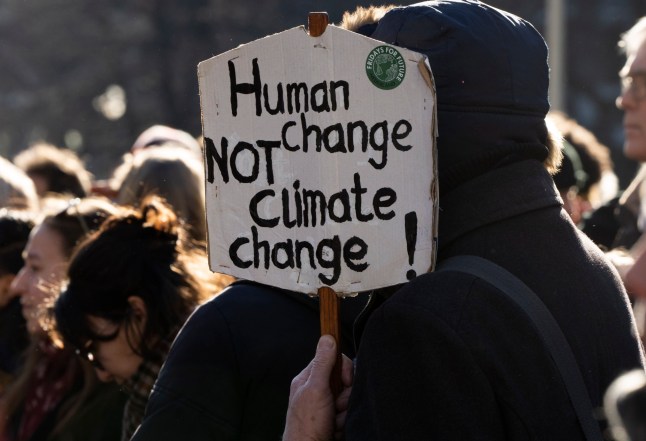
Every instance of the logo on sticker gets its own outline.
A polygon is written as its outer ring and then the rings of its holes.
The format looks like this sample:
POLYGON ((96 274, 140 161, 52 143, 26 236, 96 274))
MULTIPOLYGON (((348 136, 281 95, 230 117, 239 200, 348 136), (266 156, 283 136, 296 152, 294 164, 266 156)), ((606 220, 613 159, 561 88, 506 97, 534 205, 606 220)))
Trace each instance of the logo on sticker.
POLYGON ((388 90, 393 89, 398 86, 403 82, 406 72, 406 65, 404 59, 396 48, 389 46, 380 46, 373 49, 367 57, 365 65, 367 75, 371 82, 377 87, 381 89, 388 90))

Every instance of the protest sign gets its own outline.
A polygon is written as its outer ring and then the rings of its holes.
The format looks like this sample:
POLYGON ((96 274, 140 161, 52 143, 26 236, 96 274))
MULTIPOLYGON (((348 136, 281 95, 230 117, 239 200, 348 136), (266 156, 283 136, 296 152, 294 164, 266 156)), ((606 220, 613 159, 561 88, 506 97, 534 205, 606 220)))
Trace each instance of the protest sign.
POLYGON ((300 26, 239 47, 200 63, 198 68, 205 152, 207 213, 210 269, 281 288, 312 294, 326 286, 343 295, 401 283, 430 268, 434 262, 437 215, 435 147, 435 92, 428 62, 423 55, 379 42, 330 25, 320 37, 311 37, 300 26))

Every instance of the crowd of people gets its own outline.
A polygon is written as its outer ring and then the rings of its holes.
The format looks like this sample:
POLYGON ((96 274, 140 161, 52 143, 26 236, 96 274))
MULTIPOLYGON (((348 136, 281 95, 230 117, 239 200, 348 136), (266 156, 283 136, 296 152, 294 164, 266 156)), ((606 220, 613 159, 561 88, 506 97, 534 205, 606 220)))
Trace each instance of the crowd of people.
MULTIPOLYGON (((541 35, 525 20, 477 1, 441 0, 406 6, 361 7, 347 12, 339 26, 362 35, 427 54, 437 89, 439 216, 437 268, 408 282, 341 300, 340 341, 320 335, 318 298, 209 271, 201 138, 165 125, 154 125, 137 136, 108 180, 97 180, 75 153, 43 141, 28 147, 14 158, 0 158, 0 441, 75 440, 117 441, 196 440, 441 440, 646 440, 646 379, 644 349, 646 332, 646 170, 643 166, 628 188, 620 190, 607 147, 571 116, 550 109, 547 92, 549 82, 548 49, 541 35), (525 309, 504 284, 488 281, 471 266, 484 259, 532 293, 550 320, 535 320, 536 309, 525 309), (341 391, 331 391, 329 376, 341 350, 341 391)), ((646 164, 646 16, 619 38, 626 58, 616 105, 624 114, 625 156, 646 164)))
POLYGON ((142 419, 148 396, 176 333, 195 308, 223 290, 234 279, 210 272, 206 255, 206 228, 203 177, 198 140, 183 131, 156 125, 142 134, 108 182, 96 182, 75 153, 43 142, 27 148, 12 161, 1 159, 0 261, 1 279, 0 312, 0 437, 3 441, 36 440, 129 440, 142 419))

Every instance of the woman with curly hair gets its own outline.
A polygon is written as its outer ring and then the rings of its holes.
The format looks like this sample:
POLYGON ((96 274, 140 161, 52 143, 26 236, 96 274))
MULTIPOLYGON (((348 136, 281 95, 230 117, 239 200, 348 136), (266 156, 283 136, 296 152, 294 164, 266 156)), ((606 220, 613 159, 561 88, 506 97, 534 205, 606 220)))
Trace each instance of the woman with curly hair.
POLYGON ((188 246, 187 234, 174 212, 157 195, 144 199, 141 209, 125 208, 123 212, 107 220, 99 231, 79 247, 69 266, 67 286, 55 303, 56 325, 64 341, 76 347, 78 353, 94 364, 98 377, 104 381, 117 381, 127 392, 129 397, 124 414, 122 440, 128 440, 141 421, 150 391, 177 332, 196 306, 222 289, 225 282, 209 271, 205 253, 201 248, 188 246))

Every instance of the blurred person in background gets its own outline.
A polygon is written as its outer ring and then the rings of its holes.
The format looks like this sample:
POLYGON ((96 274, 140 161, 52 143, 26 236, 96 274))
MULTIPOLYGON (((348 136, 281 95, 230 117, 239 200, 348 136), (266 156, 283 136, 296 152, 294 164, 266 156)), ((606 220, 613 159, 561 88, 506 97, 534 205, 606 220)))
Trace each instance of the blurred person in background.
MULTIPOLYGON (((646 160, 646 44, 646 17, 637 21, 635 25, 621 36, 619 46, 626 56, 626 62, 619 74, 622 88, 620 96, 616 100, 617 107, 623 111, 624 137, 623 153, 627 158, 643 164, 646 160)), ((583 231, 598 244, 606 249, 626 248, 633 257, 638 256, 646 245, 640 245, 639 240, 646 224, 646 203, 641 203, 646 197, 646 169, 642 166, 633 180, 621 195, 593 212, 585 222, 583 231)))
POLYGON ((608 254, 619 271, 631 300, 642 341, 646 341, 646 234, 646 164, 646 97, 646 17, 642 17, 620 39, 619 45, 626 55, 626 62, 619 74, 622 86, 621 94, 616 101, 617 107, 624 111, 624 143, 623 150, 626 157, 642 164, 634 179, 623 193, 615 202, 601 208, 591 215, 586 222, 585 232, 595 238, 595 230, 605 229, 611 232, 603 234, 612 240, 600 244, 609 248, 608 254))
POLYGON ((184 131, 164 125, 153 125, 142 132, 135 141, 130 149, 131 153, 139 153, 148 148, 162 146, 168 143, 174 144, 179 147, 193 153, 196 158, 200 159, 202 156, 202 150, 199 142, 195 137, 184 131))
POLYGON ((205 252, 202 248, 191 246, 187 239, 187 234, 175 213, 158 196, 150 196, 143 201, 140 208, 125 208, 104 223, 98 233, 92 236, 80 246, 72 259, 67 273, 68 283, 55 304, 56 327, 66 344, 77 348, 79 353, 93 364, 97 374, 102 381, 117 381, 129 396, 123 416, 122 441, 128 441, 141 421, 152 386, 168 353, 171 343, 186 319, 200 303, 217 294, 225 285, 219 276, 209 271, 205 252))
POLYGON ((571 218, 574 223, 578 224, 582 217, 584 208, 582 198, 579 193, 579 189, 583 186, 588 178, 582 167, 580 156, 576 150, 567 140, 563 140, 563 159, 560 167, 557 173, 553 176, 555 185, 558 190, 563 201, 563 207, 571 218))
MULTIPOLYGON (((99 383, 90 364, 77 356, 72 346, 63 346, 50 336, 52 323, 47 313, 65 280, 65 273, 71 255, 78 242, 103 222, 116 208, 104 199, 93 198, 58 201, 65 206, 45 215, 31 232, 24 253, 24 265, 12 282, 11 289, 20 299, 22 312, 31 341, 17 376, 0 398, 0 441, 73 440, 114 441, 120 439, 120 423, 125 397, 116 387, 99 383)), ((47 207, 54 207, 55 203, 48 203, 47 207)))
POLYGON ((204 177, 204 169, 201 161, 195 156, 186 154, 186 149, 180 146, 175 142, 167 142, 161 146, 155 147, 149 147, 132 156, 115 171, 113 184, 117 194, 115 200, 122 205, 138 206, 147 196, 154 195, 162 196, 179 217, 193 240, 205 247, 206 239, 205 186, 204 177))
POLYGON ((18 372, 20 364, 20 357, 28 345, 29 341, 25 320, 22 314, 20 300, 10 288, 12 282, 24 263, 22 253, 34 224, 34 213, 22 210, 9 210, 3 207, 0 211, 0 395, 18 372))
POLYGON ((599 142, 595 135, 572 118, 559 111, 550 111, 547 117, 563 138, 564 150, 564 157, 559 171, 554 175, 554 179, 564 201, 564 206, 576 224, 580 223, 588 213, 616 197, 618 190, 618 179, 613 169, 609 148, 599 142))
POLYGON ((609 387, 604 398, 604 411, 609 423, 610 439, 617 441, 646 441, 646 374, 640 368, 620 375, 609 387))
POLYGON ((0 395, 16 373, 21 355, 29 341, 19 300, 9 288, 14 277, 23 265, 22 252, 34 222, 35 212, 38 208, 39 202, 33 182, 23 171, 7 159, 0 157, 0 395))
POLYGON ((33 180, 38 196, 42 198, 53 193, 76 197, 84 197, 89 195, 92 185, 92 176, 78 156, 72 150, 60 148, 44 142, 39 142, 24 150, 14 157, 13 162, 27 174, 33 180))
POLYGON ((39 205, 38 196, 33 181, 19 168, 5 158, 0 157, 0 207, 30 210, 37 210, 39 205))
POLYGON ((187 159, 190 163, 195 159, 201 162, 203 157, 201 144, 197 139, 187 132, 166 125, 156 124, 146 129, 141 133, 130 147, 127 153, 122 156, 121 163, 115 170, 112 177, 108 179, 95 181, 92 190, 93 193, 98 194, 114 199, 118 198, 119 191, 119 187, 125 175, 134 162, 134 157, 143 152, 156 147, 164 147, 168 146, 180 148, 179 156, 187 159))

